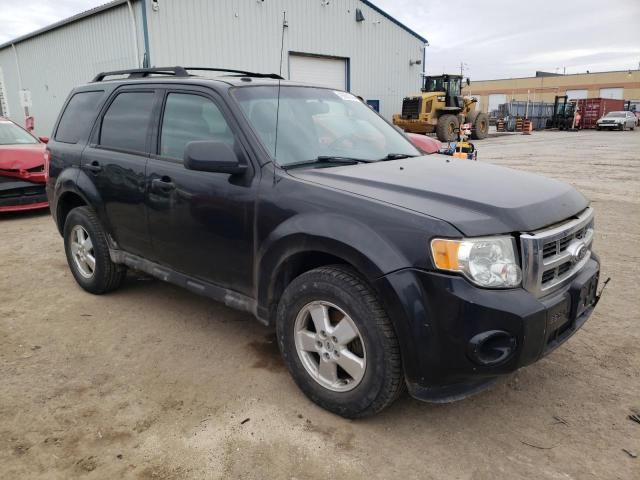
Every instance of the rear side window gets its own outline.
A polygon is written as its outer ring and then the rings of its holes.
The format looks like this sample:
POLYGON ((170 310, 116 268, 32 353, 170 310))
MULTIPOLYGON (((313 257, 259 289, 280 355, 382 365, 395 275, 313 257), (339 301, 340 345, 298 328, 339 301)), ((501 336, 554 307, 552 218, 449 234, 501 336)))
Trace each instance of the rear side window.
POLYGON ((105 114, 102 121, 99 145, 106 147, 120 150, 146 152, 146 145, 154 99, 154 92, 124 92, 117 95, 105 114))
POLYGON ((64 143, 76 143, 87 134, 92 125, 99 104, 105 91, 88 91, 74 94, 68 103, 61 118, 55 134, 55 140, 64 143))

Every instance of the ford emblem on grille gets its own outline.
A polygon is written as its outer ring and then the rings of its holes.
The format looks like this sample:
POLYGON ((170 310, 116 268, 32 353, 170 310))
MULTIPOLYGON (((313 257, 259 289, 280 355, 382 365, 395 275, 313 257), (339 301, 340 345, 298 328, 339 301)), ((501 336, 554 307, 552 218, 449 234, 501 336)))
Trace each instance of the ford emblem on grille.
POLYGON ((577 263, 584 259, 588 252, 588 249, 584 242, 579 241, 571 243, 567 249, 572 256, 572 262, 577 263))

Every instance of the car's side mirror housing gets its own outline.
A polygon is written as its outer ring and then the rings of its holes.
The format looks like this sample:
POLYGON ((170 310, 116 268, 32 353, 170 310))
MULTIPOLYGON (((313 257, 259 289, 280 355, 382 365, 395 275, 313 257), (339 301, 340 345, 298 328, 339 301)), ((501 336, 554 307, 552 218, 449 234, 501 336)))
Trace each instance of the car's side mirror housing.
POLYGON ((49 137, 45 136, 39 136, 38 138, 41 143, 47 144, 49 141, 49 137))
POLYGON ((184 164, 186 169, 197 171, 224 173, 234 175, 244 173, 247 169, 247 165, 241 164, 239 158, 230 146, 223 142, 206 140, 189 142, 186 146, 184 156, 184 164))

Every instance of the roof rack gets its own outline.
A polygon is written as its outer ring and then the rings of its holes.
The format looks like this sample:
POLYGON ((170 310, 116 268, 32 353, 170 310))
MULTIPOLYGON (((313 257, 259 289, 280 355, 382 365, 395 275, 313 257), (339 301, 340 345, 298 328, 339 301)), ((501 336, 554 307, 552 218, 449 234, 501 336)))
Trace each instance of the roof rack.
POLYGON ((92 82, 102 82, 106 77, 120 75, 128 75, 128 79, 141 78, 145 78, 154 74, 165 75, 180 77, 187 77, 192 76, 188 71, 202 71, 225 72, 231 73, 237 76, 251 77, 260 78, 283 79, 280 75, 251 72, 239 70, 221 68, 199 67, 187 67, 176 66, 172 67, 159 67, 132 69, 102 72, 97 75, 93 78, 92 82))

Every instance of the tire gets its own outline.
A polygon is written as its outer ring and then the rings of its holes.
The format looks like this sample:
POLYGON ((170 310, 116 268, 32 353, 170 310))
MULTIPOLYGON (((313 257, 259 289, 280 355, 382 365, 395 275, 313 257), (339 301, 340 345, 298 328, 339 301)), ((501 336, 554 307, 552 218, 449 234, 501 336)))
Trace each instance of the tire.
POLYGON ((475 117, 472 122, 472 128, 471 139, 484 139, 488 136, 489 126, 489 120, 487 114, 480 112, 475 117))
POLYGON ((102 294, 117 289, 122 283, 126 274, 126 268, 112 262, 110 257, 106 235, 94 211, 88 207, 76 207, 68 214, 64 226, 64 239, 65 251, 69 267, 77 283, 85 290, 94 294, 102 294))
POLYGON ((599 131, 603 130, 602 129, 600 126, 596 126, 596 130, 599 131))
POLYGON ((437 138, 442 142, 451 142, 457 139, 457 131, 459 128, 459 121, 457 115, 446 114, 439 117, 436 129, 437 138))
POLYGON ((303 274, 292 281, 283 294, 278 306, 276 329, 279 347, 285 362, 296 383, 309 399, 323 408, 346 418, 361 418, 376 414, 394 402, 405 388, 399 345, 393 326, 370 286, 353 269, 337 265, 318 268, 303 274), (336 375, 320 376, 321 368, 326 368, 326 372, 336 371, 336 375), (329 323, 317 322, 321 318, 329 319, 329 323), (343 365, 356 368, 343 369, 343 365), (357 372, 354 376, 347 371, 357 372), (333 364, 341 366, 333 368, 333 364))

